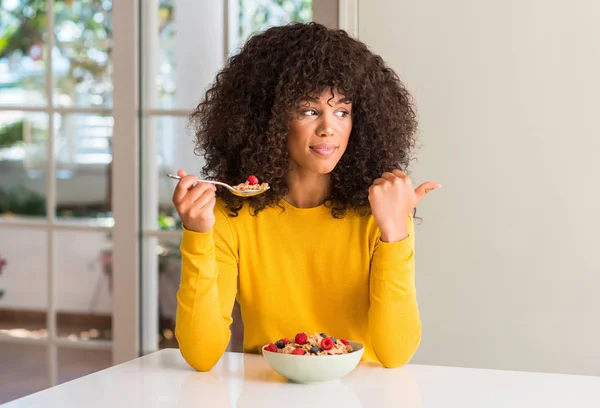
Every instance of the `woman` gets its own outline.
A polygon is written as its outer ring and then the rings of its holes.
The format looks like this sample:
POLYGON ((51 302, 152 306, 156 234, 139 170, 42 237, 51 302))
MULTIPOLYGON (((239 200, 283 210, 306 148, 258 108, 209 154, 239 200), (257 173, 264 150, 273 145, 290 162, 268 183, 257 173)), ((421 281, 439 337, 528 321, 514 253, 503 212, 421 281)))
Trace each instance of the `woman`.
POLYGON ((182 277, 178 296, 176 334, 182 355, 191 366, 200 371, 210 370, 223 354, 230 339, 231 314, 235 299, 239 300, 244 327, 244 351, 260 353, 263 345, 300 332, 324 332, 338 338, 355 340, 365 344, 364 360, 378 361, 386 367, 397 367, 409 361, 420 343, 421 327, 414 282, 414 243, 412 214, 421 197, 441 185, 430 181, 414 189, 405 173, 414 143, 416 120, 409 94, 395 73, 363 44, 343 32, 312 23, 275 27, 252 37, 220 73, 192 115, 197 139, 197 152, 204 154, 206 177, 236 185, 253 175, 271 187, 266 193, 249 199, 240 198, 206 183, 193 184, 197 177, 180 170, 181 179, 172 198, 184 226, 182 242, 182 277))

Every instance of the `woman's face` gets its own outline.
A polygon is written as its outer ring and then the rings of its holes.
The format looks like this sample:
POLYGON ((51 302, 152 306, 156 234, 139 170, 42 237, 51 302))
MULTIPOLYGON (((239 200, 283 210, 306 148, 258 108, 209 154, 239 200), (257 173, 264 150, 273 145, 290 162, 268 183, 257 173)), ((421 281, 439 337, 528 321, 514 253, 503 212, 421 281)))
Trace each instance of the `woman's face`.
POLYGON ((334 89, 333 93, 328 89, 322 93, 318 99, 308 99, 301 103, 289 124, 287 147, 291 161, 291 170, 301 171, 311 174, 328 174, 333 170, 346 150, 352 127, 352 104, 334 89))

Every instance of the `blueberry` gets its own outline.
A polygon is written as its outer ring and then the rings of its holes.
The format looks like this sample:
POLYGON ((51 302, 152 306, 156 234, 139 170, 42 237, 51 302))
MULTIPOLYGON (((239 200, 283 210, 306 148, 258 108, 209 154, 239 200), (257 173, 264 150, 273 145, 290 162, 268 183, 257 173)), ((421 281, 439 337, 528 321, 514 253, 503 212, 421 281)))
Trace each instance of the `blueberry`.
POLYGON ((274 344, 278 347, 276 348, 283 349, 285 347, 285 343, 284 342, 280 340, 281 341, 278 341, 274 344))
POLYGON ((320 336, 323 338, 327 337, 325 333, 320 333, 320 336))
POLYGON ((317 354, 319 352, 319 348, 317 346, 313 346, 310 351, 314 354, 317 354))
POLYGON ((335 345, 337 342, 337 340, 333 337, 331 337, 331 339, 335 345))

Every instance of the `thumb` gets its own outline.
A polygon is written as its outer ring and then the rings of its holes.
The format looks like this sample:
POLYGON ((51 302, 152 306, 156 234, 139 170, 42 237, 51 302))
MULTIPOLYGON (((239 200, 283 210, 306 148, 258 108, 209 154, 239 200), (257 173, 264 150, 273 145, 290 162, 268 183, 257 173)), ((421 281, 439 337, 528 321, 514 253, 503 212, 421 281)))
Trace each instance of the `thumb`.
POLYGON ((187 175, 187 174, 184 170, 180 169, 179 169, 177 173, 177 174, 179 177, 183 177, 187 175))
POLYGON ((431 182, 426 182, 420 185, 415 189, 415 193, 417 197, 417 202, 418 202, 427 194, 431 191, 437 189, 441 188, 441 184, 440 183, 429 181, 431 182))

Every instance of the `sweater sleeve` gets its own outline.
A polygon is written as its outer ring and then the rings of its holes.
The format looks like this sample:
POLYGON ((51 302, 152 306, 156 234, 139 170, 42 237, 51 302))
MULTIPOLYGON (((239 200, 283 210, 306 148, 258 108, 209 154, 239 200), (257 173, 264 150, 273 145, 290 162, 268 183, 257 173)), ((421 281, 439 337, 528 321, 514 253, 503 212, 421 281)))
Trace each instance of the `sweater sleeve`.
POLYGON ((385 367, 392 368, 406 364, 412 357, 420 344, 421 336, 421 322, 418 308, 415 285, 414 236, 414 226, 412 217, 408 217, 409 236, 402 241, 387 243, 377 238, 371 264, 370 285, 369 332, 375 354, 378 359, 385 367))
POLYGON ((181 354, 191 367, 199 371, 209 371, 219 360, 225 351, 231 336, 232 311, 237 291, 238 261, 237 241, 228 217, 218 202, 215 208, 216 221, 212 231, 208 233, 199 233, 184 229, 180 247, 182 259, 180 288, 177 293, 177 306, 175 335, 178 341, 181 354))

